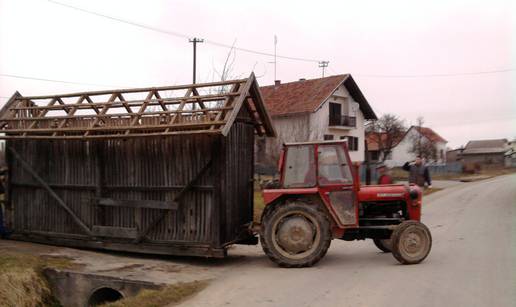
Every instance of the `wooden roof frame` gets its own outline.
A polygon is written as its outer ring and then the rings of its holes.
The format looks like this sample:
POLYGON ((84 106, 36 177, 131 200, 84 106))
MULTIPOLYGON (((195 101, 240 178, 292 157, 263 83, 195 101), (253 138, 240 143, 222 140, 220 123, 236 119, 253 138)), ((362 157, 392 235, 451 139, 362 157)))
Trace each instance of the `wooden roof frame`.
POLYGON ((263 101, 255 75, 251 73, 249 78, 216 82, 158 87, 124 89, 84 92, 57 95, 23 96, 17 91, 0 110, 0 139, 64 139, 68 140, 75 139, 84 140, 196 134, 220 134, 226 137, 243 106, 249 113, 257 135, 275 137, 276 133, 263 101), (185 95, 164 98, 163 91, 186 91, 185 95), (128 100, 123 95, 136 94, 147 94, 145 99, 128 100), (199 94, 204 89, 216 89, 215 93, 199 94), (94 101, 98 96, 110 96, 106 101, 94 101), (91 113, 84 115, 76 115, 77 110, 86 110, 91 113), (155 111, 148 107, 155 107, 160 109, 155 111), (64 100, 73 100, 72 104, 64 100), (53 116, 52 112, 61 113, 53 116))

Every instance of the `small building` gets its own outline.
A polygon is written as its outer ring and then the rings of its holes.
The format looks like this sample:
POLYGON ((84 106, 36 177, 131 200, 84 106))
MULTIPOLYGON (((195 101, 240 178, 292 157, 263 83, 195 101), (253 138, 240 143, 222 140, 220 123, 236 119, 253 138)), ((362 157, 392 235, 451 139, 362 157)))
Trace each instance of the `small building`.
POLYGON ((260 87, 264 101, 271 116, 277 135, 275 139, 262 139, 257 141, 257 163, 276 165, 282 143, 293 142, 321 140, 347 139, 352 161, 364 161, 364 121, 377 119, 376 115, 351 75, 344 74, 327 77, 307 80, 303 79, 294 82, 282 83, 278 80, 274 85, 260 87))
POLYGON ((462 156, 461 155, 464 148, 460 147, 462 148, 460 148, 449 150, 446 153, 446 162, 449 163, 458 162, 462 160, 462 156))
POLYGON ((0 139, 6 139, 7 163, 9 170, 5 203, 7 227, 11 230, 13 239, 68 246, 161 254, 224 257, 229 244, 258 242, 249 233, 248 228, 253 219, 254 140, 256 135, 273 137, 275 132, 262 100, 256 78, 252 74, 249 78, 212 83, 74 93, 61 95, 25 96, 16 93, 0 111, 0 139))
POLYGON ((490 139, 488 140, 473 140, 468 142, 465 147, 461 155, 465 164, 470 165, 474 164, 488 166, 486 165, 495 166, 505 166, 505 159, 506 153, 511 149, 508 145, 507 139, 490 139))
MULTIPOLYGON (((412 161, 416 158, 417 154, 410 151, 416 139, 418 139, 422 142, 430 142, 435 147, 435 154, 433 158, 427 160, 427 162, 437 164, 442 164, 446 162, 446 147, 447 141, 432 129, 427 127, 411 126, 405 133, 394 145, 392 149, 388 154, 384 162, 388 167, 399 167, 408 161, 412 161)), ((369 153, 373 162, 375 157, 379 161, 383 160, 383 150, 380 150, 378 143, 376 140, 376 136, 368 135, 368 147, 369 153)))

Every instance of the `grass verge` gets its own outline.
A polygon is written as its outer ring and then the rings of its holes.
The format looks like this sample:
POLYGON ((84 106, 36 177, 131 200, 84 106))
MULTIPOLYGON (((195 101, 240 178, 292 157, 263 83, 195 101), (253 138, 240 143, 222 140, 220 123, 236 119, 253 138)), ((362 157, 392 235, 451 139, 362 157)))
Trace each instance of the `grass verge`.
POLYGON ((255 190, 254 193, 254 221, 258 223, 261 221, 261 216, 264 209, 264 202, 262 192, 261 190, 255 190))
POLYGON ((49 267, 61 269, 69 268, 73 268, 74 266, 70 259, 58 257, 41 257, 20 253, 4 251, 0 251, 0 306, 19 306, 23 307, 42 306, 60 306, 58 302, 53 296, 46 280, 42 274, 43 269, 49 267))
POLYGON ((160 290, 143 290, 136 296, 128 298, 115 302, 102 305, 102 307, 160 307, 178 303, 191 296, 197 293, 206 287, 209 281, 193 281, 195 282, 179 283, 165 287, 160 290))

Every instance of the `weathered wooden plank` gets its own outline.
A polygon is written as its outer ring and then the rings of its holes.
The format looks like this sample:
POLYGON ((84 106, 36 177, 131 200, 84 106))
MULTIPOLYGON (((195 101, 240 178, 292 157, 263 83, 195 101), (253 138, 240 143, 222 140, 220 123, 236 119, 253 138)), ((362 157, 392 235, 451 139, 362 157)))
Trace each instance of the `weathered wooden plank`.
POLYGON ((24 169, 34 177, 41 185, 57 202, 72 218, 77 225, 88 235, 92 235, 90 230, 83 222, 68 206, 46 183, 32 168, 12 147, 7 147, 13 156, 21 165, 24 169))
POLYGON ((135 133, 127 135, 123 134, 117 134, 115 135, 111 134, 105 135, 101 134, 97 135, 89 135, 85 136, 81 135, 60 135, 56 136, 48 135, 29 135, 25 136, 19 135, 4 135, 0 134, 0 139, 37 140, 89 140, 87 139, 94 140, 125 139, 145 137, 159 137, 181 135, 196 135, 203 134, 207 135, 211 134, 213 135, 222 133, 220 129, 215 130, 187 130, 181 131, 159 132, 139 133, 135 133))
MULTIPOLYGON (((210 167, 213 161, 213 158, 210 159, 198 172, 188 183, 174 198, 174 202, 179 202, 186 192, 188 192, 192 187, 200 178, 210 167)), ((170 210, 168 210, 156 218, 139 234, 134 243, 138 243, 142 241, 149 232, 161 221, 170 214, 170 210)))
POLYGON ((169 201, 147 200, 117 200, 110 198, 102 198, 98 200, 98 204, 104 206, 120 207, 139 208, 155 209, 174 210, 178 210, 178 203, 174 201, 169 201))
MULTIPOLYGON (((35 110, 39 111, 44 110, 62 110, 66 108, 76 107, 79 109, 89 109, 103 107, 109 105, 111 109, 130 107, 138 107, 147 101, 146 99, 126 100, 122 102, 114 102, 110 104, 109 101, 105 102, 93 102, 91 98, 87 101, 91 101, 91 105, 86 104, 82 105, 77 103, 70 103, 62 105, 51 105, 43 106, 39 105, 35 106, 17 106, 10 109, 15 110, 35 110)), ((220 94, 200 95, 190 96, 186 99, 182 97, 163 98, 156 92, 158 94, 159 98, 148 100, 148 105, 151 106, 156 106, 160 105, 163 106, 180 104, 183 100, 187 103, 207 102, 218 101, 230 97, 239 96, 240 92, 232 92, 220 94)), ((202 109, 211 110, 203 105, 202 109)), ((167 111, 166 107, 163 111, 167 111)), ((22 99, 20 96, 18 100, 22 99)))
MULTIPOLYGON (((193 88, 214 87, 212 86, 230 85, 236 83, 243 83, 247 81, 247 79, 236 79, 238 80, 216 81, 218 82, 201 83, 182 85, 167 86, 157 87, 135 88, 130 88, 111 90, 94 91, 63 94, 58 96, 64 98, 84 95, 95 96, 102 95, 106 95, 110 94, 115 91, 118 92, 130 93, 147 92, 151 90, 160 91, 177 90, 193 88)), ((25 99, 29 99, 33 100, 38 99, 49 99, 55 97, 55 95, 41 95, 39 96, 24 96, 25 99)))
POLYGON ((126 238, 133 239, 137 237, 137 229, 135 228, 122 227, 102 226, 101 226, 96 225, 92 227, 92 233, 97 236, 104 237, 122 238, 126 238))
POLYGON ((81 127, 59 128, 47 128, 25 129, 10 129, 8 133, 26 133, 30 132, 43 133, 66 132, 92 132, 113 131, 136 130, 161 129, 170 128, 178 129, 183 128, 191 128, 223 125, 227 122, 223 121, 210 121, 208 122, 196 122, 184 123, 165 125, 150 125, 128 126, 120 126, 112 127, 114 126, 104 127, 87 127, 89 128, 81 127))

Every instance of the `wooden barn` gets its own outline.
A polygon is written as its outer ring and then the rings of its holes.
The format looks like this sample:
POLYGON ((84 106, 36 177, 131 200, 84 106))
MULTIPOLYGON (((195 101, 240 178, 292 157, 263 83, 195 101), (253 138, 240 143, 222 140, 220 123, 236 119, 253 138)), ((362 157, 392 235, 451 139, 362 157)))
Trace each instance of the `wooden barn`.
POLYGON ((8 168, 6 200, 6 225, 14 232, 10 238, 57 245, 160 254, 224 257, 228 245, 238 243, 256 243, 256 238, 248 234, 248 228, 253 219, 253 148, 255 135, 276 136, 265 107, 255 78, 252 73, 248 79, 189 85, 87 92, 60 95, 24 96, 16 93, 0 111, 0 139, 6 139, 6 157, 8 168))

